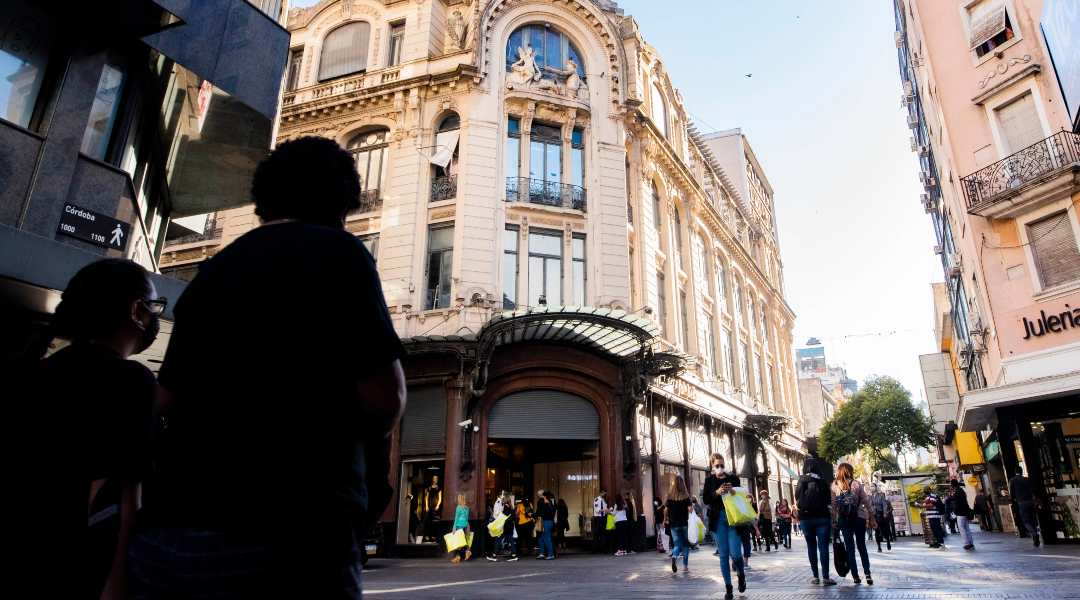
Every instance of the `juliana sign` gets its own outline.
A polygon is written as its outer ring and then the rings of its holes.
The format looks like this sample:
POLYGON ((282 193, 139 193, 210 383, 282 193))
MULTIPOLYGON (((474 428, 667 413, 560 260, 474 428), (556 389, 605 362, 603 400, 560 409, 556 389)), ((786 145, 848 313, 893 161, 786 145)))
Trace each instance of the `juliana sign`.
POLYGON ((1032 322, 1023 317, 1025 331, 1025 335, 1023 339, 1027 340, 1033 336, 1040 337, 1049 332, 1057 333, 1070 328, 1080 328, 1080 308, 1069 310, 1069 305, 1065 304, 1066 310, 1058 314, 1052 314, 1048 316, 1045 311, 1040 311, 1040 317, 1032 322))

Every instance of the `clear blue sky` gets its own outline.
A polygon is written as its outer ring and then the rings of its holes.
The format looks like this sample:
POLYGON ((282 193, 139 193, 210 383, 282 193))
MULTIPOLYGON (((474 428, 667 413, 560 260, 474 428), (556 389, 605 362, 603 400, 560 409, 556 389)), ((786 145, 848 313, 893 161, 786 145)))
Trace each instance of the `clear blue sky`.
MULTIPOLYGON (((930 219, 919 204, 918 162, 909 148, 909 133, 899 101, 901 92, 893 34, 892 2, 859 0, 739 2, 732 0, 619 0, 618 5, 635 18, 646 41, 657 48, 701 131, 743 128, 775 192, 789 304, 796 314, 796 348, 812 335, 823 340, 829 362, 845 364, 850 375, 861 382, 874 373, 899 378, 918 402, 923 385, 917 355, 933 352, 931 281, 942 281, 930 219)), ((316 0, 297 0, 292 6, 311 6, 316 0)))

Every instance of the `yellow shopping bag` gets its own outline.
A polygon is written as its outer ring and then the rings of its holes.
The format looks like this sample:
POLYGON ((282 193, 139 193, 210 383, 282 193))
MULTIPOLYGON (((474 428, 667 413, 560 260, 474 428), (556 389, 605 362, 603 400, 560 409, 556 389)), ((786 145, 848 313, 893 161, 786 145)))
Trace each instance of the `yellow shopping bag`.
POLYGON ((467 549, 471 549, 473 544, 474 534, 470 533, 466 535, 466 547, 467 549))
POLYGON ((458 529, 444 536, 448 552, 452 552, 466 545, 466 537, 463 529, 458 529))
POLYGON ((606 530, 614 530, 616 526, 615 525, 615 520, 614 516, 609 514, 606 520, 606 530))
POLYGON ((487 526, 489 532, 492 537, 497 537, 503 534, 505 521, 507 520, 507 515, 500 514, 494 521, 487 526))
POLYGON ((722 496, 729 526, 737 526, 749 524, 757 519, 757 513, 754 509, 751 501, 749 501, 745 488, 737 487, 732 489, 732 493, 722 496))

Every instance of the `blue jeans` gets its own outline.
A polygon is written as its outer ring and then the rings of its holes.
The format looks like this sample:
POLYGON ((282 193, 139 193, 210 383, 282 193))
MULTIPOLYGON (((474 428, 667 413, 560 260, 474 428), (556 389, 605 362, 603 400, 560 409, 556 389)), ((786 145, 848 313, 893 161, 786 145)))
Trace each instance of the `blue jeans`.
POLYGON ((501 554, 504 541, 508 540, 512 557, 516 555, 516 542, 513 536, 514 529, 514 525, 510 523, 510 518, 505 522, 502 535, 494 539, 494 543, 495 545, 492 554, 493 556, 497 557, 501 554))
POLYGON ((944 535, 945 535, 941 519, 939 518, 928 518, 929 523, 934 539, 933 544, 940 545, 944 543, 944 535))
POLYGON ((538 540, 540 555, 553 556, 555 555, 551 539, 551 532, 555 522, 548 520, 543 520, 543 529, 538 540))
POLYGON ((737 573, 743 574, 743 561, 741 553, 741 537, 735 527, 728 525, 725 512, 721 512, 718 516, 716 528, 713 533, 718 553, 720 557, 722 574, 726 585, 731 585, 731 575, 729 561, 734 562, 737 573))
POLYGON ((866 520, 857 517, 853 519, 839 518, 838 524, 843 537, 848 560, 848 564, 853 577, 857 576, 856 559, 856 548, 861 559, 864 575, 870 577, 870 569, 869 556, 865 545, 866 535, 866 520))
POLYGON ((681 552, 684 566, 688 564, 689 547, 688 540, 688 526, 672 527, 671 531, 673 543, 673 555, 677 558, 681 552))
POLYGON ((820 518, 802 519, 800 523, 803 529, 807 545, 810 564, 814 578, 819 578, 819 555, 820 557, 822 578, 829 579, 829 547, 832 530, 830 517, 822 517, 820 518))
POLYGON ((792 526, 790 522, 781 522, 779 527, 780 531, 780 543, 789 546, 791 543, 791 532, 792 526))

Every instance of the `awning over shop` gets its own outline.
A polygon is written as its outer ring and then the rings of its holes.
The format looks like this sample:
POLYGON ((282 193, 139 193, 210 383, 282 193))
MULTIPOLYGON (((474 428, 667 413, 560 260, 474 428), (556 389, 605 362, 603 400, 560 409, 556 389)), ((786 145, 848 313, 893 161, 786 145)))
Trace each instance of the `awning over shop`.
POLYGON ((496 315, 483 326, 478 336, 482 355, 496 346, 520 342, 539 341, 563 342, 585 346, 601 353, 620 358, 635 354, 650 344, 651 340, 661 333, 651 321, 620 310, 572 306, 568 307, 543 307, 523 309, 496 315))

